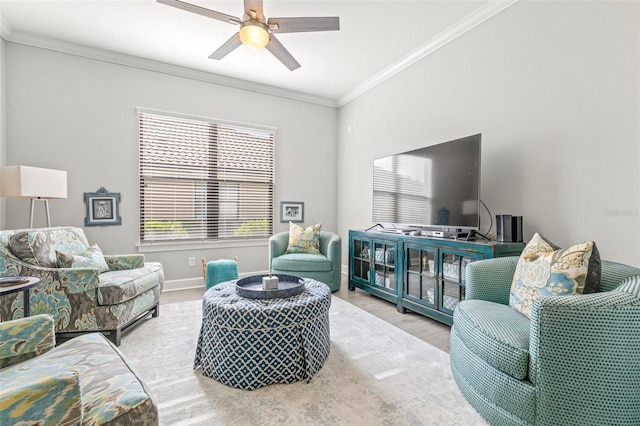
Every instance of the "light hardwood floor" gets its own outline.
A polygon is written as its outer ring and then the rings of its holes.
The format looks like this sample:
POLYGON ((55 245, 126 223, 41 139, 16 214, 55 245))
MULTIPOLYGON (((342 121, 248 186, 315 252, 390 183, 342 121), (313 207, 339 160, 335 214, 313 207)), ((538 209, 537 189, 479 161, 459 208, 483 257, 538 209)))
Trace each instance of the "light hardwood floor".
MULTIPOLYGON (((346 276, 343 274, 341 289, 332 294, 354 305, 420 339, 448 353, 449 347, 450 326, 441 323, 416 313, 410 312, 403 314, 397 312, 396 305, 371 295, 359 289, 349 292, 346 276)), ((204 292, 204 288, 163 292, 160 299, 160 305, 184 301, 201 299, 204 292)))

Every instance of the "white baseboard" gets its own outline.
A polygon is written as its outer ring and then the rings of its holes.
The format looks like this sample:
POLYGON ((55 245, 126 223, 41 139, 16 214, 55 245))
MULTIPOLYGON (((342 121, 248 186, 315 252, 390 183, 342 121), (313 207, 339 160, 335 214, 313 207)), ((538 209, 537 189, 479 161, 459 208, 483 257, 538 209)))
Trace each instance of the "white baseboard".
POLYGON ((191 278, 175 280, 165 280, 162 292, 169 292, 174 291, 191 289, 204 287, 204 281, 202 277, 197 278, 191 278))
MULTIPOLYGON (((204 279, 201 277, 197 277, 195 278, 189 278, 173 280, 165 280, 162 292, 166 292, 183 290, 200 288, 204 288, 204 279)), ((252 272, 244 273, 239 274, 239 278, 242 278, 255 275, 268 274, 268 271, 256 271, 252 272)))

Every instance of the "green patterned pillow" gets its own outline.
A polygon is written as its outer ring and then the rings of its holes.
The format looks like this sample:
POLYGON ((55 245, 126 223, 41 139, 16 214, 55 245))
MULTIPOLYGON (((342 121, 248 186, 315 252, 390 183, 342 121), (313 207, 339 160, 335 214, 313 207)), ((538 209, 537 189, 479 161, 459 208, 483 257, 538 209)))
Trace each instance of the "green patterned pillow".
POLYGON ((94 269, 101 273, 109 271, 109 266, 108 266, 101 250, 97 244, 93 244, 89 249, 78 255, 56 251, 56 255, 58 262, 58 267, 65 268, 79 268, 94 269))
POLYGON ((319 237, 322 224, 320 223, 306 228, 306 229, 299 225, 290 222, 289 243, 286 252, 287 254, 294 253, 301 253, 320 254, 319 245, 319 237))
POLYGON ((599 253, 594 242, 586 242, 572 246, 566 249, 560 249, 536 233, 523 251, 519 259, 514 276, 510 293, 509 306, 530 318, 531 309, 535 300, 547 296, 585 294, 596 292, 599 288, 601 269, 599 253))

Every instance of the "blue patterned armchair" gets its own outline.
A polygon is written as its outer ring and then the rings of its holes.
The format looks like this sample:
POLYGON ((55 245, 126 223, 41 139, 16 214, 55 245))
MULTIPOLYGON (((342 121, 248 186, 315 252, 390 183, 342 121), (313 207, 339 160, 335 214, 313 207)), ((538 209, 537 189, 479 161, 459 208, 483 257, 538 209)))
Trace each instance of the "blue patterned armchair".
POLYGON ((26 424, 59 425, 101 424, 118 425, 157 425, 159 421, 157 407, 144 384, 131 369, 118 351, 105 337, 98 333, 90 333, 71 340, 55 348, 54 320, 50 315, 39 315, 0 323, 0 425, 26 424))
MULTIPOLYGON (((97 245, 90 246, 81 228, 69 227, 53 227, 36 229, 0 231, 0 276, 30 276, 39 278, 41 282, 30 291, 30 311, 31 315, 48 314, 53 316, 55 332, 61 336, 90 331, 99 331, 108 336, 110 340, 119 347, 121 334, 138 320, 150 315, 157 316, 159 312, 158 305, 164 279, 162 264, 154 262, 145 262, 142 254, 104 256, 97 245)), ((0 322, 23 317, 23 299, 19 293, 0 296, 0 322)))
POLYGON ((510 289, 518 260, 517 256, 479 261, 469 264, 466 273, 466 299, 455 309, 451 336, 450 357, 452 373, 462 393, 481 415, 495 425, 640 425, 640 268, 603 260, 599 292, 577 296, 550 296, 534 301, 530 318, 509 307, 510 289))

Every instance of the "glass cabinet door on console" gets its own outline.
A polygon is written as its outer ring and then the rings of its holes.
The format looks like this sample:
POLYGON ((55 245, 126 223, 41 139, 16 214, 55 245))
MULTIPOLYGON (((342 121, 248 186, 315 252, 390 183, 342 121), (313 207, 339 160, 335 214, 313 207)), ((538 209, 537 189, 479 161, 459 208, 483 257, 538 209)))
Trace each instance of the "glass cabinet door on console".
POLYGON ((352 263, 351 278, 358 281, 368 283, 371 269, 371 241, 366 239, 353 239, 352 243, 353 245, 353 255, 351 258, 352 263))
POLYGON ((485 258, 485 254, 480 251, 476 251, 450 247, 444 244, 453 245, 449 242, 443 242, 438 245, 434 244, 433 240, 428 241, 424 243, 407 242, 403 243, 404 266, 402 274, 403 279, 401 297, 400 312, 412 311, 421 313, 443 322, 451 324, 453 312, 458 303, 465 298, 465 279, 466 267, 470 262, 485 258))
POLYGON ((398 282, 396 262, 397 250, 398 245, 396 241, 388 239, 375 237, 370 238, 354 235, 350 232, 349 242, 350 246, 349 267, 349 290, 353 291, 356 287, 395 303, 398 299, 397 281, 398 282))
POLYGON ((455 308, 460 301, 465 299, 465 280, 466 266, 470 263, 484 257, 479 253, 468 253, 443 249, 440 254, 441 258, 442 270, 440 277, 438 300, 438 309, 442 312, 452 315, 455 308))
POLYGON ((405 245, 405 267, 403 297, 429 307, 436 308, 435 304, 438 284, 437 260, 437 248, 412 245, 405 245))
POLYGON ((390 243, 382 241, 374 241, 374 270, 375 276, 373 282, 373 284, 395 294, 396 293, 395 272, 395 243, 390 243))

